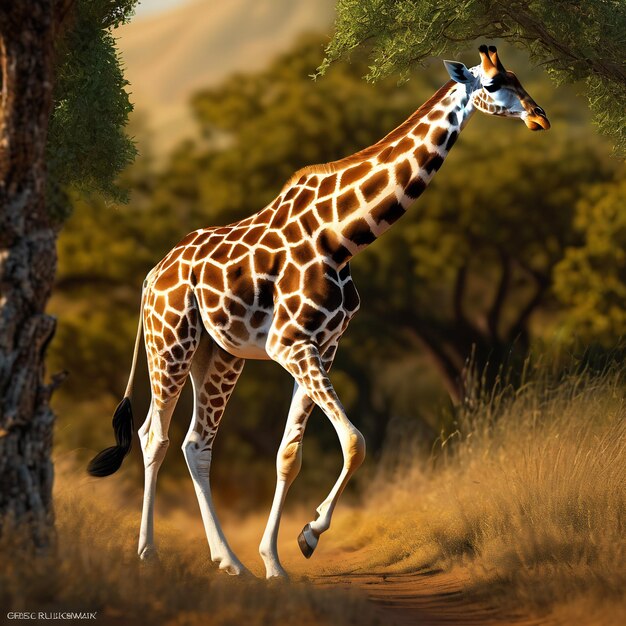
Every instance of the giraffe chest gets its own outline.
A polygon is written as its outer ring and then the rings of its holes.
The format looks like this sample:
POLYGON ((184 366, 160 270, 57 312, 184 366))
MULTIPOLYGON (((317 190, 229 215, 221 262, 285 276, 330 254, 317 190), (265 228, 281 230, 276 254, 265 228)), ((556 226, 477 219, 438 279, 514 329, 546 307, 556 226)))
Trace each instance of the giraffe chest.
POLYGON ((268 341, 272 352, 279 343, 287 346, 297 342, 311 343, 319 347, 321 352, 328 346, 336 343, 347 327, 348 323, 359 307, 359 299, 347 265, 339 272, 324 262, 310 263, 305 268, 297 269, 288 267, 277 282, 276 289, 275 314, 268 341))

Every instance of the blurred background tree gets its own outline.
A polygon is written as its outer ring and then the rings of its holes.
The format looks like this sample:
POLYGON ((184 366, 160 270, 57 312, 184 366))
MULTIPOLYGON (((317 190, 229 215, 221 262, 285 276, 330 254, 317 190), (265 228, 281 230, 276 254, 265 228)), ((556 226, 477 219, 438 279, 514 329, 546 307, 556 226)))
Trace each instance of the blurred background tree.
POLYGON ((332 62, 359 48, 365 48, 372 62, 366 75, 372 80, 395 74, 406 78, 415 66, 429 58, 462 52, 477 39, 500 40, 516 44, 526 50, 534 63, 541 64, 558 85, 566 82, 582 84, 597 127, 610 137, 617 149, 622 152, 626 149, 626 43, 624 37, 626 22, 626 4, 620 0, 590 0, 583 2, 576 0, 417 0, 338 0, 335 33, 326 50, 326 57, 320 69, 323 73, 332 62))
POLYGON ((574 224, 576 238, 575 245, 569 247, 554 270, 554 291, 565 307, 564 331, 574 334, 583 342, 600 344, 607 348, 614 347, 617 338, 626 337, 626 170, 622 167, 613 180, 588 187, 576 206, 574 224))
MULTIPOLYGON (((353 262, 353 274, 362 299, 361 310, 343 339, 331 376, 345 405, 367 437, 371 461, 375 461, 384 443, 417 428, 430 443, 452 423, 441 423, 442 407, 449 406, 448 396, 459 398, 458 377, 471 353, 494 381, 503 364, 518 365, 536 342, 562 326, 570 304, 554 296, 555 269, 584 238, 576 217, 576 202, 597 184, 612 184, 619 163, 609 157, 610 147, 591 130, 585 106, 567 85, 555 89, 540 71, 531 69, 526 54, 504 47, 501 55, 549 114, 555 128, 549 133, 530 133, 522 123, 476 115, 428 190, 399 224, 353 262)), ((337 159, 376 141, 407 117, 447 79, 442 65, 417 74, 400 86, 390 77, 371 85, 360 78, 368 69, 364 61, 332 64, 318 82, 308 77, 323 59, 323 38, 311 35, 262 71, 232 76, 216 87, 198 92, 190 102, 199 128, 196 140, 183 142, 159 168, 153 163, 150 150, 123 173, 120 184, 134 190, 131 204, 121 210, 95 197, 75 201, 75 213, 61 239, 58 287, 53 305, 61 314, 59 333, 52 347, 54 367, 69 369, 71 375, 56 401, 63 416, 58 437, 65 447, 99 448, 109 435, 108 417, 125 385, 139 309, 140 286, 146 273, 178 239, 195 228, 231 222, 257 211, 274 198, 291 172, 305 165, 337 159)), ((291 389, 289 377, 273 363, 248 362, 217 438, 214 484, 231 506, 267 502, 274 485, 274 457, 284 425, 291 389)), ((341 460, 333 428, 314 415, 307 433, 301 481, 318 492, 325 490, 341 460)), ((190 397, 184 395, 171 426, 172 443, 181 442, 191 413, 190 397)), ((173 481, 187 473, 174 444, 167 463, 173 481)), ((136 395, 138 412, 149 403, 145 370, 136 395)))

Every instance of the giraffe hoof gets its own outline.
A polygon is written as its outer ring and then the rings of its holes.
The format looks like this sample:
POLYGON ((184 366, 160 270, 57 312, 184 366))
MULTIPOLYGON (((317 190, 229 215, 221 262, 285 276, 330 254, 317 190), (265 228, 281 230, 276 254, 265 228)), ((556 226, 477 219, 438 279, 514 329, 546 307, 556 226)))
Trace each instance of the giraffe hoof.
POLYGON ((248 575, 249 571, 243 565, 234 563, 224 563, 224 562, 219 565, 219 570, 222 571, 231 576, 239 576, 244 577, 248 575))
POLYGON ((266 581, 274 583, 287 582, 291 581, 286 571, 281 567, 266 571, 266 581))
POLYGON ((218 564, 219 570, 231 576, 245 577, 249 575, 252 576, 248 569, 235 557, 216 557, 211 559, 218 564))
POLYGON ((145 546, 139 554, 139 559, 144 563, 154 563, 158 562, 158 554, 154 546, 145 546))
POLYGON ((298 544, 305 558, 310 558, 317 546, 318 538, 311 528, 310 524, 307 524, 298 536, 298 544))

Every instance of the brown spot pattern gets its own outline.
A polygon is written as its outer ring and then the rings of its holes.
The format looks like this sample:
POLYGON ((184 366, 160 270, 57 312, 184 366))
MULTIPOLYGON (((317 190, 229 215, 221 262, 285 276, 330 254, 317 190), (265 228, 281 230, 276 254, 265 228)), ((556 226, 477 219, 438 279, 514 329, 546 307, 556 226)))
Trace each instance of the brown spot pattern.
POLYGON ((363 183, 360 188, 364 198, 368 201, 378 196, 383 189, 387 186, 389 178, 388 174, 386 170, 382 170, 374 174, 363 183))
POLYGON ((343 188, 352 184, 358 180, 362 179, 372 168, 372 164, 369 162, 364 162, 346 170, 341 176, 340 187, 343 188))

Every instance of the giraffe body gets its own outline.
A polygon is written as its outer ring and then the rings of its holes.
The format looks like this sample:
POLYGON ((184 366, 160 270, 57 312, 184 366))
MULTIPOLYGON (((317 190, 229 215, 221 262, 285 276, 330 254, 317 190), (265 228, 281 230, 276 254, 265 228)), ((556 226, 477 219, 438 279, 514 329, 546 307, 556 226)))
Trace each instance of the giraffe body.
MULTIPOLYGON (((169 422, 184 382, 191 376, 194 392, 194 414, 182 448, 193 480, 213 560, 232 575, 246 571, 228 545, 215 514, 210 491, 209 476, 213 441, 226 405, 246 359, 273 359, 294 377, 294 393, 277 459, 277 487, 260 549, 268 577, 285 576, 277 554, 277 536, 284 499, 299 470, 305 425, 315 403, 323 410, 335 428, 343 451, 343 469, 325 501, 318 507, 316 519, 305 526, 298 540, 305 557, 313 554, 321 534, 329 528, 334 508, 351 475, 363 461, 366 446, 362 435, 348 419, 328 377, 338 342, 359 307, 359 298, 350 273, 349 260, 393 225, 428 185, 475 109, 523 119, 530 129, 550 128, 545 116, 515 78, 502 67, 494 48, 480 47, 482 64, 469 70, 459 63, 445 62, 452 79, 406 121, 379 142, 338 162, 304 168, 293 175, 273 202, 253 216, 230 225, 197 230, 185 237, 146 277, 142 298, 142 321, 153 397, 146 421, 139 430, 146 472, 139 552, 143 559, 153 553, 153 506, 158 470, 167 450, 169 422)), ((99 454, 88 468, 95 475, 106 475, 117 469, 129 447, 130 404, 124 401, 113 419, 118 445, 99 454)), ((131 375, 125 398, 130 398, 139 342, 138 333, 131 375)))
MULTIPOLYGON (((169 362, 187 361, 190 357, 200 328, 204 328, 218 345, 233 355, 243 358, 268 359, 268 338, 278 332, 295 340, 304 336, 315 340, 322 350, 342 333, 350 315, 358 306, 358 298, 347 264, 339 270, 334 262, 314 253, 315 240, 304 241, 298 246, 289 247, 279 231, 271 230, 268 224, 244 224, 195 231, 182 240, 149 274, 145 283, 144 325, 147 344, 153 347, 153 354, 169 362), (250 240, 260 227, 265 233, 255 241, 250 240), (234 234, 239 238, 237 244, 228 239, 234 234)), ((276 213, 268 211, 264 217, 269 220, 276 213)))

